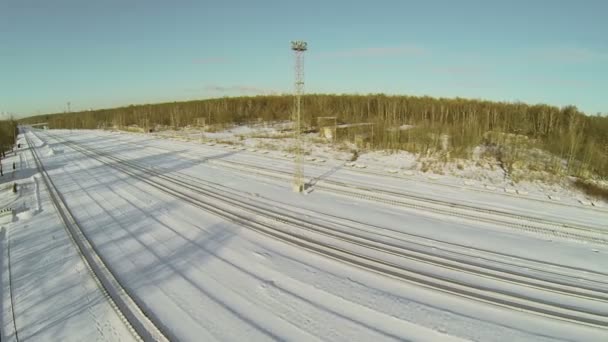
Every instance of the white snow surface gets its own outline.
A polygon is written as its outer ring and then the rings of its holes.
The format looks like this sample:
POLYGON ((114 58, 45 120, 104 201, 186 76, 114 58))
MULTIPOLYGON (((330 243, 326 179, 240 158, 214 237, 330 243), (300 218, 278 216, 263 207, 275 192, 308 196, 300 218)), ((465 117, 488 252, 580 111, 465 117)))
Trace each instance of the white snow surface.
MULTIPOLYGON (((325 340, 329 341, 408 340, 433 341, 468 340, 491 341, 608 340, 608 330, 571 323, 468 299, 369 271, 266 236, 194 206, 71 147, 64 140, 186 180, 209 182, 235 196, 267 208, 291 212, 315 222, 334 222, 336 229, 354 229, 369 237, 407 247, 416 246, 439 258, 456 257, 488 267, 522 271, 548 281, 580 282, 608 292, 608 248, 604 245, 589 244, 428 213, 339 195, 314 188, 325 180, 335 180, 397 192, 403 191, 432 198, 527 214, 568 223, 606 228, 608 211, 585 205, 562 195, 562 201, 554 203, 531 188, 526 196, 504 191, 487 191, 483 182, 464 184, 458 178, 438 176, 434 180, 415 170, 415 160, 408 154, 369 153, 356 161, 365 168, 344 166, 348 153, 317 146, 311 149, 314 160, 306 161, 305 176, 313 185, 307 196, 291 192, 290 181, 256 174, 251 170, 293 171, 293 159, 265 144, 266 154, 231 148, 231 144, 210 145, 146 135, 101 131, 50 130, 27 133, 53 181, 77 221, 118 278, 175 339, 186 341, 325 340), (228 167, 230 161, 242 168, 228 167)), ((18 195, 0 189, 0 205, 18 208, 17 221, 2 225, 2 332, 11 331, 13 309, 19 338, 41 340, 131 340, 132 336, 96 286, 67 235, 34 166, 28 145, 12 157, 23 161, 13 179, 23 187, 18 195), (11 282, 8 278, 7 244, 10 238, 11 282)), ((446 268, 408 260, 328 239, 328 243, 354 250, 410 270, 486 286, 492 291, 510 291, 608 314, 606 303, 584 300, 474 276, 446 268)), ((259 147, 260 140, 233 138, 237 135, 258 134, 259 130, 239 128, 212 137, 247 147, 259 147)), ((1 179, 2 187, 13 180, 1 179)), ((267 134, 279 134, 269 128, 267 134)))
MULTIPOLYGON (((600 198, 594 198, 573 187, 565 180, 560 183, 547 183, 536 180, 522 180, 515 184, 505 176, 500 167, 480 158, 484 148, 480 146, 475 149, 473 161, 461 161, 443 164, 432 158, 417 157, 412 153, 401 151, 365 151, 359 155, 358 165, 380 172, 397 169, 401 174, 416 180, 432 180, 436 183, 454 185, 479 190, 491 188, 493 192, 505 192, 505 189, 513 188, 520 196, 546 200, 552 197, 559 197, 561 201, 571 205, 594 206, 608 208, 608 202, 600 198), (423 171, 421 161, 428 160, 433 162, 433 167, 423 171), (441 172, 435 176, 434 172, 441 172)), ((220 131, 208 132, 193 128, 186 128, 179 130, 171 130, 154 133, 149 136, 186 140, 214 142, 252 148, 275 150, 277 156, 281 156, 283 151, 292 149, 295 143, 291 132, 286 130, 292 127, 290 122, 275 122, 233 126, 220 131)), ((303 134, 304 149, 311 157, 337 161, 348 161, 352 156, 351 150, 357 149, 354 144, 340 143, 339 146, 330 144, 315 133, 303 134)), ((403 125, 399 129, 410 129, 412 125, 403 125)))
POLYGON ((19 167, 14 174, 7 172, 0 180, 2 188, 16 181, 19 191, 16 195, 8 190, 0 191, 0 208, 11 208, 16 212, 13 222, 2 224, 0 228, 0 258, 2 266, 0 280, 2 299, 0 319, 2 334, 0 340, 5 341, 93 341, 97 340, 114 341, 129 341, 134 339, 127 328, 113 310, 86 269, 77 251, 71 242, 50 200, 47 190, 35 174, 35 166, 24 140, 20 139, 22 150, 2 161, 5 167, 18 159, 19 167), (10 273, 9 268, 9 243, 10 247, 10 273))

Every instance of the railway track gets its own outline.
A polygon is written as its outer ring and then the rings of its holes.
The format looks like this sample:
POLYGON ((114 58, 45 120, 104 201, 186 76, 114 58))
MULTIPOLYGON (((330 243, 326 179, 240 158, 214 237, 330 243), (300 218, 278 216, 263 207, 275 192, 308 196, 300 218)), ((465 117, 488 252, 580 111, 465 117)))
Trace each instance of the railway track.
MULTIPOLYGON (((7 331, 2 331, 0 334, 0 341, 8 336, 13 337, 16 342, 20 341, 18 329, 17 330, 16 315, 14 306, 15 304, 15 300, 12 269, 11 264, 11 251, 10 232, 4 226, 0 230, 0 242, 5 239, 6 240, 6 255, 4 251, 2 251, 3 254, 1 259, 3 264, 0 267, 6 267, 7 271, 9 296, 8 297, 10 309, 10 319, 12 320, 12 324, 9 325, 8 333, 7 335, 7 331), (7 259, 5 261, 5 254, 7 259)), ((5 308, 0 307, 0 311, 5 308)), ((0 296, 4 296, 1 293, 0 296)))
POLYGON ((31 142, 26 132, 25 136, 27 143, 31 150, 34 161, 44 183, 48 190, 53 204, 63 223, 67 233, 82 259, 86 267, 106 299, 132 334, 137 340, 150 341, 170 341, 158 322, 153 322, 151 316, 145 311, 137 300, 112 272, 85 233, 80 227, 49 176, 37 153, 36 148, 31 142))
MULTIPOLYGON (((577 225, 559 223, 539 218, 496 210, 476 207, 467 205, 427 198, 416 195, 377 189, 330 180, 323 180, 316 183, 314 187, 320 190, 391 205, 430 212, 448 216, 453 216, 477 222, 482 222, 494 224, 500 227, 507 227, 543 235, 547 235, 571 240, 604 244, 608 244, 608 231, 577 225)), ((220 160, 211 160, 210 163, 246 173, 259 175, 287 182, 291 181, 292 175, 286 172, 273 170, 259 165, 254 166, 234 161, 220 160)))
POLYGON ((566 295, 577 300, 608 303, 608 295, 591 287, 583 288, 568 284, 553 284, 542 280, 502 271, 485 270, 481 267, 434 256, 383 241, 379 241, 358 233, 353 229, 340 231, 338 225, 306 220, 293 213, 283 210, 279 211, 228 195, 209 186, 196 185, 190 180, 182 180, 101 151, 83 147, 71 141, 61 139, 68 146, 91 158, 136 178, 163 192, 250 229, 317 253, 385 275, 475 300, 549 317, 602 328, 608 327, 608 319, 605 312, 583 309, 576 303, 562 303, 566 295), (419 269, 407 269, 403 264, 403 260, 439 267, 446 272, 465 273, 476 276, 476 280, 467 282, 419 269), (510 290, 509 286, 517 286, 533 292, 550 293, 558 297, 549 299, 542 295, 538 298, 510 290), (488 279, 509 285, 496 290, 490 288, 483 282, 488 279), (382 259, 377 257, 378 252, 384 255, 382 259))
MULTIPOLYGON (((243 196, 243 192, 223 185, 183 173, 176 171, 172 172, 174 176, 166 175, 172 171, 156 167, 151 168, 145 165, 136 165, 155 172, 154 175, 162 175, 178 181, 187 186, 191 186, 194 184, 199 184, 203 186, 211 187, 224 194, 231 194, 235 198, 239 198, 243 196)), ((426 241, 430 241, 429 237, 420 236, 402 231, 368 224, 363 225, 358 222, 343 217, 339 217, 328 213, 322 213, 323 217, 334 218, 340 220, 332 223, 343 225, 345 221, 355 224, 359 224, 367 228, 359 230, 369 232, 373 229, 373 234, 378 235, 394 240, 411 243, 413 239, 421 239, 426 241), (391 233, 387 235, 377 233, 380 231, 386 231, 391 233)), ((473 249, 468 246, 450 244, 437 240, 433 240, 434 244, 421 244, 419 241, 417 244, 425 248, 435 248, 439 244, 455 246, 460 249, 475 250, 484 253, 490 253, 509 260, 522 259, 513 255, 497 253, 493 251, 478 249, 473 249)), ((280 207, 283 212, 292 210, 273 200, 261 197, 259 194, 255 194, 255 200, 264 199, 269 206, 280 207)), ((320 215, 318 211, 313 212, 300 210, 300 212, 293 212, 294 215, 320 215)), ((570 268, 571 271, 582 272, 586 275, 596 273, 586 269, 570 268)), ((114 154, 112 154, 116 161, 122 163, 131 163, 128 161, 118 157, 114 154)), ((597 273, 600 278, 608 278, 608 273, 597 273)), ((465 256, 480 259, 480 254, 471 254, 465 256)), ((542 266, 560 267, 564 266, 543 263, 542 266)), ((582 279, 593 282, 585 277, 578 276, 577 279, 582 279)), ((523 266, 518 266, 530 270, 530 264, 523 266)), ((536 262, 535 260, 525 259, 528 262, 536 262)), ((575 286, 582 286, 577 280, 575 286)), ((537 266, 536 270, 540 270, 541 266, 537 266)), ((104 154, 104 151, 98 153, 104 154)), ((604 285, 608 285, 608 283, 603 283, 604 285)), ((496 263, 496 260, 491 261, 496 263)))
MULTIPOLYGON (((393 174, 377 170, 367 169, 348 169, 347 171, 356 174, 365 174, 404 180, 415 181, 417 182, 430 184, 434 186, 439 186, 454 189, 471 191, 476 192, 515 198, 523 200, 549 204, 554 206, 569 207, 573 205, 565 203, 529 196, 516 195, 508 193, 498 193, 494 191, 463 185, 448 184, 414 177, 400 174, 393 174)), ((589 213, 598 212, 608 213, 608 208, 585 206, 581 205, 576 207, 589 213)), ((264 156, 265 159, 273 159, 283 161, 293 161, 293 159, 269 154, 264 156)), ((129 144, 135 144, 143 147, 159 149, 168 152, 176 152, 174 150, 153 146, 134 143, 130 140, 129 144)), ((174 139, 181 142, 192 142, 192 139, 185 138, 185 139, 165 137, 157 137, 154 139, 174 139)), ((310 166, 318 167, 319 165, 312 162, 303 161, 310 166)))
MULTIPOLYGON (((512 213, 494 209, 482 208, 465 204, 429 198, 415 194, 379 189, 359 184, 351 184, 327 179, 318 181, 314 185, 315 189, 349 197, 387 204, 408 209, 421 210, 432 213, 459 218, 474 222, 490 223, 500 228, 508 228, 548 237, 588 243, 608 244, 608 230, 601 230, 593 227, 552 221, 532 216, 512 213)), ((250 175, 254 174, 284 182, 292 182, 292 173, 268 168, 258 164, 253 165, 236 161, 209 159, 208 163, 240 172, 250 175)), ((174 151, 157 147, 151 147, 165 151, 174 151)), ((199 160, 187 158, 195 163, 199 160)), ((137 146, 150 147, 145 145, 137 144, 137 146)))
MULTIPOLYGON (((502 265, 504 269, 524 269, 525 272, 513 271, 517 274, 530 277, 529 272, 539 272, 552 278, 572 277, 571 285, 580 288, 585 288, 585 282, 603 287, 608 291, 608 273, 596 272, 588 269, 574 268, 546 262, 539 263, 538 261, 508 254, 457 244, 449 243, 403 231, 375 225, 368 223, 364 224, 347 218, 336 216, 330 213, 323 213, 301 209, 297 212, 293 212, 291 208, 280 203, 255 194, 253 200, 258 201, 263 200, 269 206, 279 208, 282 213, 289 212, 293 215, 317 216, 321 215, 325 218, 321 220, 336 225, 332 229, 337 230, 346 223, 350 224, 349 228, 362 233, 371 233, 384 239, 389 239, 394 242, 413 244, 423 251, 428 249, 445 251, 447 254, 456 255, 462 259, 473 259, 483 261, 472 263, 478 266, 487 268, 489 263, 502 265), (571 273, 566 275, 566 271, 560 272, 555 269, 565 269, 571 273), (352 228, 358 224, 360 228, 352 228), (573 271, 577 277, 571 276, 573 271), (597 280, 602 278, 607 281, 597 280), (472 253, 464 253, 465 250, 472 253), (507 262, 499 260, 509 260, 507 262)), ((230 194, 235 198, 240 198, 245 195, 243 192, 217 183, 204 180, 200 178, 176 171, 172 178, 178 177, 179 181, 186 181, 188 187, 198 183, 202 186, 211 187, 224 194, 230 194)), ((172 172, 154 167, 155 174, 165 174, 172 172)), ((451 256, 441 255, 445 259, 451 259, 451 256)), ((118 159, 119 163, 124 163, 125 159, 118 159)), ((559 283, 559 279, 552 280, 559 283)), ((352 230, 347 233, 352 235, 352 230)))

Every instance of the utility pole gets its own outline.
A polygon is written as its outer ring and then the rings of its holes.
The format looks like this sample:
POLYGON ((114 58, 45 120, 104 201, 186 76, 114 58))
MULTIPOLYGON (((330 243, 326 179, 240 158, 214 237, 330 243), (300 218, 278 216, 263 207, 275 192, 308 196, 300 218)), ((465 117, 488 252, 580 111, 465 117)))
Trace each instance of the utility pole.
POLYGON ((303 169, 303 156, 301 136, 301 97, 304 91, 304 52, 307 51, 307 43, 303 41, 291 41, 291 48, 295 54, 295 99, 293 116, 295 121, 294 134, 296 147, 295 158, 295 164, 293 184, 293 191, 302 193, 305 189, 303 169))

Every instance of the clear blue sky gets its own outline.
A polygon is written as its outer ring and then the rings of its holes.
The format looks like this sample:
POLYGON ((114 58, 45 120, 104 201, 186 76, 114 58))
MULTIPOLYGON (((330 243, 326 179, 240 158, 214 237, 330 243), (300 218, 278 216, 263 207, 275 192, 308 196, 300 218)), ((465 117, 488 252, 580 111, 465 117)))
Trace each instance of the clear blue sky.
POLYGON ((608 0, 512 0, 412 1, 252 0, 196 1, 174 0, 0 0, 0 111, 24 115, 63 111, 70 100, 72 110, 111 107, 133 103, 150 103, 238 95, 248 95, 291 92, 292 86, 292 58, 288 43, 294 39, 305 39, 310 43, 306 59, 306 88, 308 92, 349 93, 383 93, 477 98, 561 105, 573 104, 589 114, 608 111, 608 0))

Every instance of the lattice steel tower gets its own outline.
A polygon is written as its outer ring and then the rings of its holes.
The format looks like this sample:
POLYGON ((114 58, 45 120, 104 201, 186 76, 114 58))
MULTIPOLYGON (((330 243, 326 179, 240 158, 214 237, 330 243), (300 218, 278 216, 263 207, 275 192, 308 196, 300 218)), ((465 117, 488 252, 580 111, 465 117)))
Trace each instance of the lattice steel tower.
POLYGON ((296 148, 295 155, 295 166, 293 184, 293 190, 296 192, 303 192, 305 189, 303 170, 303 153, 301 137, 301 97, 304 91, 304 53, 307 49, 307 43, 303 41, 291 41, 291 48, 295 54, 295 99, 293 116, 295 123, 294 132, 296 148))

